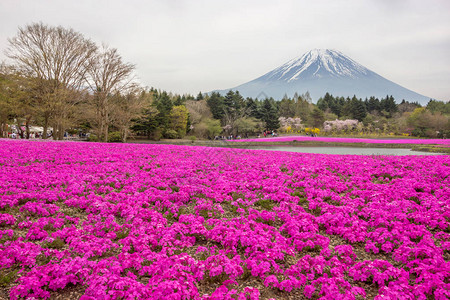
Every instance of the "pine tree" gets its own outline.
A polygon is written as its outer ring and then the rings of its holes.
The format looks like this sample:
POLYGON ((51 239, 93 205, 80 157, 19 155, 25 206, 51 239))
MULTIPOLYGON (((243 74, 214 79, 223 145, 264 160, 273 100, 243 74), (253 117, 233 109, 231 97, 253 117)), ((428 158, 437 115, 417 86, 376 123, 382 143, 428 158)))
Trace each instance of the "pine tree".
POLYGON ((185 105, 185 96, 182 97, 178 95, 176 98, 174 103, 173 104, 174 106, 178 106, 185 105))
POLYGON ((358 120, 358 121, 362 121, 365 118, 367 114, 366 109, 364 103, 361 99, 356 98, 354 95, 350 103, 351 110, 351 114, 352 118, 358 120))
POLYGON ((397 112, 398 110, 398 108, 392 95, 390 96, 387 95, 386 98, 381 100, 380 103, 381 109, 388 113, 389 117, 392 117, 393 113, 397 112))
POLYGON ((324 113, 323 111, 316 107, 315 107, 312 112, 311 115, 311 121, 312 125, 316 128, 321 128, 325 120, 324 113))
POLYGON ((249 116, 260 119, 261 117, 259 109, 259 101, 252 98, 247 98, 246 104, 246 108, 249 115, 249 116))
POLYGON ((168 128, 169 121, 168 123, 168 116, 172 110, 173 104, 168 94, 164 90, 159 96, 156 101, 156 107, 159 112, 157 116, 157 120, 160 128, 164 130, 168 128))
POLYGON ((366 107, 368 112, 378 111, 379 113, 380 109, 380 103, 379 99, 374 97, 375 96, 371 96, 367 101, 366 99, 366 107))
POLYGON ((219 93, 215 92, 213 92, 207 101, 207 103, 209 107, 214 118, 220 120, 223 118, 224 114, 224 99, 219 93))
POLYGON ((267 130, 275 130, 279 128, 280 124, 279 125, 278 115, 274 104, 274 100, 272 99, 265 99, 263 103, 262 110, 261 112, 262 118, 261 118, 264 123, 267 130))

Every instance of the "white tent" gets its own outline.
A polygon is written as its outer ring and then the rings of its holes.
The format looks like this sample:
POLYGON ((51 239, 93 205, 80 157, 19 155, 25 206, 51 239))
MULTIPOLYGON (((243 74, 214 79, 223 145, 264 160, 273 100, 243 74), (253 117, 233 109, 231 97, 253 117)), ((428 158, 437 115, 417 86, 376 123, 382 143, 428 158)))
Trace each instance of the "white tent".
MULTIPOLYGON (((39 126, 30 126, 30 132, 38 133, 42 134, 44 130, 44 128, 39 126)), ((52 129, 50 126, 47 130, 49 133, 52 129)))

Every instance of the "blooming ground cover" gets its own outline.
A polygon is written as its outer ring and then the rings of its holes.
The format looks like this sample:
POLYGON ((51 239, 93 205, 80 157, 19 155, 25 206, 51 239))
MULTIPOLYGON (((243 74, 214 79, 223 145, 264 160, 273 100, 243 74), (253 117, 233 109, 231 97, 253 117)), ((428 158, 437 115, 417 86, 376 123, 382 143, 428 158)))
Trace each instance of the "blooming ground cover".
POLYGON ((297 136, 281 136, 283 137, 263 138, 250 139, 232 140, 235 142, 288 142, 297 141, 301 142, 308 141, 324 142, 335 143, 357 143, 380 144, 412 144, 417 145, 424 144, 433 144, 446 146, 450 146, 450 139, 378 139, 356 138, 323 137, 297 136))
POLYGON ((0 297, 15 299, 27 298, 136 299, 417 299, 445 299, 450 296, 450 156, 346 156, 166 145, 112 144, 64 142, 37 142, 0 140, 0 297))

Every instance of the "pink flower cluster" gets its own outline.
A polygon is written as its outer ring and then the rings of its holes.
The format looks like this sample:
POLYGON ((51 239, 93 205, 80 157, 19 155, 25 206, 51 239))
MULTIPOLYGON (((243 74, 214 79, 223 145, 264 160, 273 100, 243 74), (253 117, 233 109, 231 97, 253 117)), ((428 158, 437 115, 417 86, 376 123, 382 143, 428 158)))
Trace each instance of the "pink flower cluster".
POLYGON ((321 137, 299 136, 281 136, 283 137, 266 138, 248 139, 234 140, 234 142, 288 142, 297 141, 301 142, 308 141, 324 142, 335 143, 357 143, 380 144, 435 144, 439 145, 450 146, 450 139, 378 139, 356 138, 349 138, 327 137, 321 137))
POLYGON ((0 275, 18 271, 8 288, 11 299, 30 298, 48 299, 73 287, 81 287, 82 299, 257 299, 261 297, 287 298, 291 293, 317 299, 354 299, 358 298, 393 299, 448 299, 450 292, 450 156, 346 156, 166 145, 143 145, 64 142, 37 142, 0 140, 0 275))

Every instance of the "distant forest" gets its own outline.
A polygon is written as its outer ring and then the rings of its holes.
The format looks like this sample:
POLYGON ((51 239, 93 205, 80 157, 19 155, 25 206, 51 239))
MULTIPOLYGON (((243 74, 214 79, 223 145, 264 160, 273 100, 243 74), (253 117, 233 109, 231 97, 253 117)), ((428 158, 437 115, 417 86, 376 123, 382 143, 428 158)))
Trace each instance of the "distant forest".
POLYGON ((265 131, 274 131, 278 133, 317 133, 327 135, 359 134, 376 135, 405 135, 446 138, 450 137, 450 103, 430 100, 425 107, 403 100, 398 105, 391 95, 381 99, 373 97, 362 99, 355 97, 337 97, 327 93, 314 104, 308 93, 276 100, 272 98, 260 99, 242 97, 238 91, 229 91, 225 96, 215 92, 206 94, 190 95, 179 95, 151 88, 143 88, 136 84, 133 76, 134 64, 124 62, 116 49, 97 45, 79 33, 67 28, 47 26, 40 22, 20 28, 17 35, 9 40, 9 46, 6 52, 12 63, 0 65, 0 137, 9 137, 14 129, 21 138, 31 138, 36 127, 44 128, 41 138, 63 139, 68 136, 88 136, 89 140, 109 142, 125 141, 131 136, 158 140, 162 138, 172 139, 185 137, 213 139, 217 136, 245 137, 258 135, 265 131))
POLYGON ((425 108, 417 103, 412 103, 403 100, 400 104, 396 104, 395 100, 391 95, 381 99, 373 97, 363 100, 356 97, 334 97, 328 93, 319 99, 317 104, 313 104, 308 93, 291 97, 286 97, 278 101, 272 98, 267 98, 263 100, 242 97, 238 91, 229 91, 225 96, 215 92, 208 95, 200 93, 195 97, 188 95, 173 95, 152 89, 141 94, 150 99, 152 109, 147 110, 144 116, 136 120, 132 130, 137 134, 144 135, 154 139, 163 138, 180 138, 186 135, 191 135, 202 138, 212 138, 219 135, 247 136, 256 135, 266 130, 284 133, 303 133, 309 129, 316 128, 320 129, 322 134, 375 134, 386 135, 390 134, 426 137, 443 137, 448 136, 450 128, 450 104, 431 99, 425 108), (186 127, 176 128, 175 123, 169 112, 175 110, 180 111, 181 107, 186 107, 186 127))

